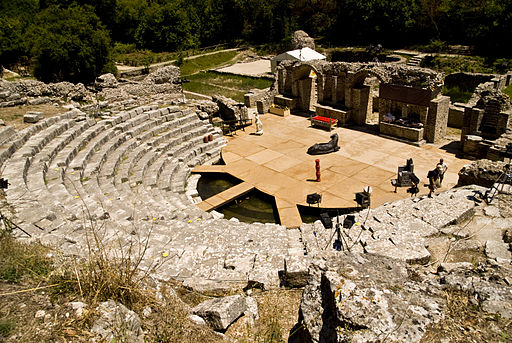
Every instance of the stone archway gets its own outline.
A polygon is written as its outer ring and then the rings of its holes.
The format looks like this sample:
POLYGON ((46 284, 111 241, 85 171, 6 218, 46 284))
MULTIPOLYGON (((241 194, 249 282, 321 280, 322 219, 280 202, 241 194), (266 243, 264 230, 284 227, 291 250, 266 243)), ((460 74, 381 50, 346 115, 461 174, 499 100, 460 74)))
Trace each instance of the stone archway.
POLYGON ((315 111, 315 105, 317 102, 317 84, 318 70, 314 66, 307 64, 300 64, 293 72, 293 87, 292 91, 297 100, 296 110, 307 112, 315 111))
POLYGON ((346 100, 347 105, 353 109, 352 116, 352 120, 359 125, 363 125, 367 122, 373 111, 373 99, 371 86, 365 84, 365 80, 371 76, 376 77, 380 84, 387 82, 384 77, 374 69, 365 69, 360 70, 350 76, 349 81, 347 85, 346 100))

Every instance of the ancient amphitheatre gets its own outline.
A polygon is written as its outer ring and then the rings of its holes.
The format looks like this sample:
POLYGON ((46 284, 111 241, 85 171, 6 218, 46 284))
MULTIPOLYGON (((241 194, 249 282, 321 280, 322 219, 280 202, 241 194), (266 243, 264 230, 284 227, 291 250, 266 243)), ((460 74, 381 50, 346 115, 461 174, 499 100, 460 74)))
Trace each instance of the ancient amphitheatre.
MULTIPOLYGON (((183 99, 178 67, 163 67, 136 84, 121 84, 107 75, 96 83, 103 100, 88 106, 77 106, 57 116, 35 119, 36 123, 20 130, 2 126, 1 177, 8 180, 2 212, 20 227, 12 232, 21 240, 37 241, 72 255, 85 256, 94 237, 113 252, 130 247, 146 247, 139 271, 148 271, 157 284, 174 280, 195 291, 232 290, 245 296, 255 289, 266 291, 287 287, 304 287, 299 318, 301 341, 380 341, 385 337, 393 341, 418 341, 432 334, 429 330, 445 319, 442 291, 451 287, 480 295, 484 310, 511 319, 510 253, 501 233, 511 227, 509 194, 501 194, 489 206, 480 198, 487 188, 475 185, 457 187, 459 170, 470 161, 444 146, 449 100, 432 90, 428 102, 406 102, 395 93, 379 98, 379 123, 387 110, 418 115, 424 125, 412 145, 402 141, 414 131, 400 128, 382 137, 361 129, 370 119, 371 86, 363 83, 368 74, 377 75, 379 83, 411 88, 421 84, 424 90, 438 89, 443 81, 438 74, 416 67, 322 62, 284 63, 279 67, 273 89, 257 95, 261 105, 264 135, 252 135, 253 125, 226 138, 212 120, 225 107, 239 120, 257 110, 244 111, 237 105, 183 99), (223 219, 219 212, 205 212, 233 199, 223 199, 217 204, 199 197, 196 188, 201 172, 226 172, 242 180, 248 189, 257 189, 275 198, 280 223, 250 223, 223 219), (355 212, 354 224, 343 230, 343 252, 332 249, 334 229, 325 229, 319 221, 303 224, 296 204, 306 205, 306 195, 317 192, 323 194, 322 206, 330 208, 355 207, 354 194, 369 184, 373 189, 371 208, 355 212), (340 151, 316 158, 306 154, 307 146, 328 140, 331 132, 312 127, 305 113, 314 108, 339 120, 340 151), (413 198, 402 187, 395 194, 391 182, 407 158, 413 158, 421 184, 420 193, 413 198), (432 198, 426 197, 426 176, 441 157, 450 165, 441 190, 432 198), (268 113, 273 104, 293 109, 291 115, 282 117, 268 113), (322 182, 314 182, 314 159, 319 158, 322 168, 322 182), (440 265, 437 275, 429 273, 440 265), (379 74, 379 67, 389 74, 379 74)), ((88 91, 72 84, 64 91, 63 86, 2 81, 4 102, 31 101, 60 91, 70 98, 88 91)), ((467 105, 464 120, 478 111, 481 122, 491 109, 467 105)), ((247 310, 248 305, 237 303, 238 317, 247 310)), ((509 107, 500 112, 510 115, 509 107)), ((470 136, 467 141, 481 141, 470 136)))

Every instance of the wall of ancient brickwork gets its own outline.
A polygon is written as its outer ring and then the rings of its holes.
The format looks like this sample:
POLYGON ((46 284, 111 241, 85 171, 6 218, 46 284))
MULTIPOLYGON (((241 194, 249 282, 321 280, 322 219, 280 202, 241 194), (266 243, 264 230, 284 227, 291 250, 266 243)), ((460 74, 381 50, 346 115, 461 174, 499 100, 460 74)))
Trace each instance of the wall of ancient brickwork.
MULTIPOLYGON (((315 111, 315 105, 330 106, 329 111, 334 113, 336 110, 350 113, 348 121, 361 125, 365 123, 372 112, 372 103, 370 99, 371 88, 364 83, 368 77, 378 79, 375 83, 401 85, 416 89, 434 90, 433 97, 439 90, 444 82, 441 74, 428 69, 391 64, 330 62, 322 61, 298 62, 284 61, 278 66, 277 75, 278 94, 275 99, 276 103, 285 104, 290 107, 292 111, 299 112, 315 111)), ((388 112, 388 107, 392 106, 392 111, 419 116, 422 122, 427 122, 427 111, 411 104, 388 103, 384 101, 383 108, 388 112)), ((439 136, 433 133, 432 137, 439 136)))

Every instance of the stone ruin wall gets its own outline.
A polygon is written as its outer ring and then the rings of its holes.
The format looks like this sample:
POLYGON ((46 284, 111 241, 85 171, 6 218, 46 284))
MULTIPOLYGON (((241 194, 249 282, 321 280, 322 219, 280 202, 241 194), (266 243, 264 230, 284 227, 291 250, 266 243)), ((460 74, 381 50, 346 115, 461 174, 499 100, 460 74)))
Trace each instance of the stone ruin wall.
POLYGON ((502 75, 491 74, 471 73, 461 72, 459 73, 454 73, 450 74, 445 77, 445 85, 448 87, 452 87, 456 86, 466 91, 470 90, 474 92, 472 97, 466 104, 460 103, 452 103, 450 106, 448 125, 451 127, 462 129, 465 107, 470 106, 474 106, 480 97, 478 92, 479 87, 484 87, 485 84, 490 85, 495 89, 502 90, 512 82, 512 72, 502 75))
POLYGON ((406 117, 410 113, 417 114, 425 127, 424 138, 429 142, 439 142, 445 135, 448 118, 449 104, 449 98, 439 94, 443 84, 443 75, 429 69, 391 64, 312 61, 304 63, 298 62, 284 61, 277 67, 277 82, 278 94, 274 99, 277 104, 287 106, 293 110, 305 112, 315 109, 322 113, 327 113, 337 119, 343 124, 350 122, 363 126, 368 120, 373 104, 370 100, 372 88, 364 83, 368 77, 376 77, 382 84, 433 91, 430 103, 419 106, 406 100, 378 98, 378 105, 381 119, 384 114, 390 112, 397 112, 406 117), (316 73, 316 79, 309 76, 316 73))
MULTIPOLYGON (((461 131, 461 149, 465 155, 480 158, 485 158, 496 161, 505 159, 503 155, 507 144, 512 143, 512 104, 510 98, 500 90, 499 84, 488 82, 479 85, 476 90, 471 100, 464 106, 463 119, 461 131)), ((505 75, 502 79, 507 79, 505 75)))
POLYGON ((8 107, 24 105, 54 104, 61 105, 66 104, 87 112, 103 110, 102 111, 118 112, 127 108, 144 105, 152 101, 167 101, 171 98, 178 100, 182 97, 182 90, 180 82, 180 68, 173 66, 167 66, 156 70, 147 75, 142 81, 131 81, 118 82, 112 74, 100 75, 94 85, 86 87, 81 83, 73 84, 69 82, 50 83, 46 84, 40 81, 30 80, 5 81, 0 79, 0 107, 8 107))

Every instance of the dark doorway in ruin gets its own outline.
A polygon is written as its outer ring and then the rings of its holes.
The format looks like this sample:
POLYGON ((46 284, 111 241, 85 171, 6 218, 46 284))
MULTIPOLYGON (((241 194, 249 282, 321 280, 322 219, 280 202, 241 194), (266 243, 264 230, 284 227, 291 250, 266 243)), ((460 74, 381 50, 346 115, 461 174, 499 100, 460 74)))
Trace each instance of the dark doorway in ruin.
POLYGON ((315 105, 317 102, 318 97, 317 80, 317 72, 312 66, 308 65, 302 65, 296 75, 297 80, 298 94, 298 109, 306 113, 315 111, 315 105))

